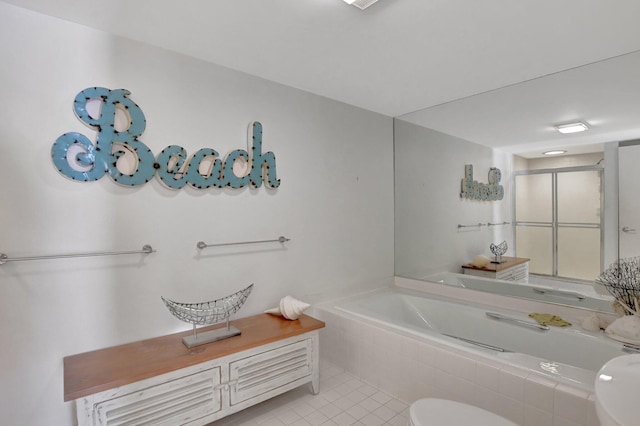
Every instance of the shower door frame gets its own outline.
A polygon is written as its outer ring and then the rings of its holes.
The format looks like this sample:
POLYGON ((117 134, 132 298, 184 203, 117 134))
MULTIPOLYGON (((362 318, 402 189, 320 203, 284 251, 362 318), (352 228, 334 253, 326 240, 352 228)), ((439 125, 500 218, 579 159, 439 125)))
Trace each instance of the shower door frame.
POLYGON ((559 276, 558 273, 558 228, 579 228, 600 229, 600 270, 602 271, 604 267, 604 227, 605 219, 603 190, 605 181, 604 174, 604 167, 599 164, 593 165, 577 166, 515 171, 512 174, 511 195, 512 223, 512 227, 514 246, 514 252, 517 257, 516 230, 518 226, 522 226, 551 228, 552 232, 552 275, 535 273, 533 274, 555 278, 585 281, 583 279, 559 276), (558 196, 557 175, 560 173, 583 172, 584 171, 597 171, 600 178, 600 223, 584 223, 558 222, 558 196), (551 222, 516 221, 516 180, 517 176, 531 175, 541 175, 544 174, 551 174, 552 217, 551 222))

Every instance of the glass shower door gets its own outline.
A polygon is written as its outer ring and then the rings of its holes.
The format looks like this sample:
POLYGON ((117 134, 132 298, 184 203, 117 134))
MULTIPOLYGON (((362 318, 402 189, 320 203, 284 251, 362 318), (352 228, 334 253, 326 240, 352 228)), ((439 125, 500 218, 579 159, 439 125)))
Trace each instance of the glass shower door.
POLYGON ((536 274, 591 281, 597 277, 602 269, 602 214, 601 182, 602 170, 600 166, 528 171, 515 175, 515 234, 516 256, 530 258, 530 272, 536 274))
POLYGON ((516 199, 515 204, 515 236, 517 257, 530 258, 529 269, 530 273, 549 275, 553 275, 553 253, 554 249, 553 234, 553 195, 552 174, 528 174, 515 176, 516 199))
POLYGON ((557 176, 557 208, 558 212, 557 231, 557 276, 592 281, 599 276, 602 269, 601 220, 601 172, 597 170, 560 173, 557 176))

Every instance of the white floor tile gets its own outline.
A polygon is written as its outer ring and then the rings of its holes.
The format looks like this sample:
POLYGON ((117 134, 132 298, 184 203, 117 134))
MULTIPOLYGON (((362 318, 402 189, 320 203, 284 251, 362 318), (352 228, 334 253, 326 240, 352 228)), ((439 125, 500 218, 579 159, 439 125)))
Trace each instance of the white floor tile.
POLYGON ((387 422, 386 424, 390 426, 407 426, 409 422, 408 417, 401 414, 398 414, 387 422))
POLYGON ((337 416, 331 419, 332 420, 338 425, 341 426, 349 426, 355 423, 357 420, 347 413, 346 412, 342 412, 337 416))
POLYGON ((359 420, 371 412, 359 405, 355 405, 347 410, 346 411, 347 413, 356 419, 359 420))
POLYGON ((276 416, 279 419, 286 425, 289 425, 300 419, 301 417, 299 414, 292 410, 285 410, 285 411, 277 413, 276 416))
POLYGON ((324 415, 331 419, 339 414, 343 411, 332 403, 330 403, 317 410, 323 413, 324 415))
POLYGON ((345 396, 352 401, 356 403, 358 403, 368 398, 368 396, 362 393, 357 390, 353 390, 345 396))
POLYGON ((361 423, 367 426, 379 426, 384 425, 385 421, 373 414, 369 414, 362 419, 361 418, 361 423))
POLYGON ((314 412, 309 414, 305 416, 305 420, 314 426, 319 426, 330 420, 327 416, 322 413, 318 411, 314 411, 314 412))
POLYGON ((382 420, 387 421, 396 416, 397 412, 394 411, 387 407, 387 406, 384 405, 373 411, 373 414, 381 418, 382 420))
POLYGON ((397 399, 393 399, 389 401, 385 404, 385 405, 396 413, 400 413, 407 409, 408 405, 405 403, 397 399))
POLYGON ((372 399, 382 404, 386 404, 388 402, 392 399, 392 397, 384 392, 379 391, 377 392, 371 396, 371 400, 372 399))
POLYGON ((371 398, 368 398, 358 404, 370 412, 371 412, 383 405, 381 403, 371 398))

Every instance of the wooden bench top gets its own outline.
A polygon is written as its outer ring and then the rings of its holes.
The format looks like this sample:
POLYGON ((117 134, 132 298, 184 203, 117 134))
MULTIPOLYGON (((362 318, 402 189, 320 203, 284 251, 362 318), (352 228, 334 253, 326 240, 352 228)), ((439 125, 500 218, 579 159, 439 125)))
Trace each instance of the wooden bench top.
MULTIPOLYGON (((309 332, 324 327, 324 323, 304 314, 297 320, 291 321, 278 316, 266 314, 261 314, 235 320, 230 323, 241 330, 242 335, 188 349, 182 342, 183 337, 192 334, 192 331, 182 332, 65 357, 64 361, 64 401, 69 401, 191 366, 273 342, 309 332)), ((226 323, 198 328, 198 333, 218 328, 226 327, 226 323)))

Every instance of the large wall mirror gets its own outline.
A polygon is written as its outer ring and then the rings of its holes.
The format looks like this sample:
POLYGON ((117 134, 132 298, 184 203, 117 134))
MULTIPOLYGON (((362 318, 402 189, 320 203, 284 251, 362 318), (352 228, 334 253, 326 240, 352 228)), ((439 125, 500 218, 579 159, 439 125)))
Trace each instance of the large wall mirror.
POLYGON ((636 191, 640 176, 640 53, 639 51, 396 117, 394 134, 396 207, 395 216, 395 271, 397 276, 462 286, 463 266, 480 256, 491 257, 490 244, 506 241, 509 247, 506 257, 528 260, 528 286, 508 285, 491 281, 479 282, 476 289, 610 312, 611 297, 594 282, 601 272, 618 259, 640 255, 640 195, 636 191), (487 184, 490 167, 501 169, 505 197, 498 201, 480 201, 463 198, 460 193, 466 165, 473 165, 474 180, 487 184), (575 121, 586 122, 588 129, 580 133, 560 134, 555 126, 575 121), (566 151, 560 155, 548 156, 542 154, 554 150, 566 151))

